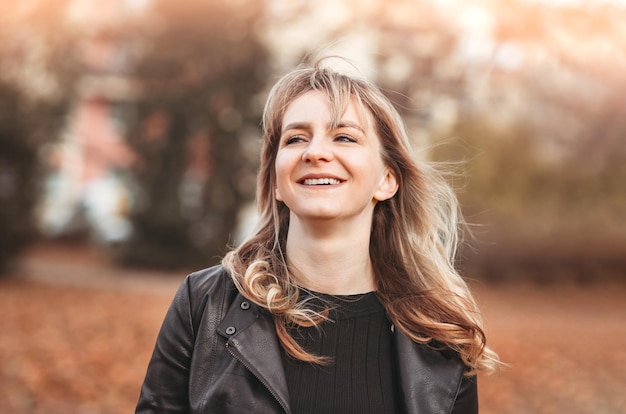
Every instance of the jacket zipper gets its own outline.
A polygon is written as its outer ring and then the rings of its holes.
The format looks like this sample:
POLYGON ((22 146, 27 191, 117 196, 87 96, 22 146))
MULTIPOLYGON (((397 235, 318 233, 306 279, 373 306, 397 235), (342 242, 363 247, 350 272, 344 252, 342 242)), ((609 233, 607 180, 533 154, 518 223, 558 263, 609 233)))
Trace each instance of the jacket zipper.
POLYGON ((290 413, 289 412, 288 408, 284 406, 281 400, 265 380, 261 376, 257 374, 257 372, 231 349, 229 341, 226 342, 226 347, 230 354, 245 366, 265 387, 275 399, 281 406, 286 413, 290 413))

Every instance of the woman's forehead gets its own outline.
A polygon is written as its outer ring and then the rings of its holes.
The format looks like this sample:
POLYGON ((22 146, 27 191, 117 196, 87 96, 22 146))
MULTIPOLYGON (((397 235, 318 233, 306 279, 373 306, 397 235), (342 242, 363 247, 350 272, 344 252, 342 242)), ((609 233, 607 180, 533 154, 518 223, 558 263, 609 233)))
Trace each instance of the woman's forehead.
POLYGON ((334 96, 327 92, 322 90, 309 90, 295 97, 285 108, 282 114, 281 125, 283 130, 288 123, 296 121, 303 121, 299 118, 309 118, 322 115, 320 112, 330 117, 329 121, 333 128, 347 121, 360 125, 363 129, 367 129, 371 124, 373 116, 372 112, 362 102, 358 97, 353 94, 342 94, 338 96, 334 96))

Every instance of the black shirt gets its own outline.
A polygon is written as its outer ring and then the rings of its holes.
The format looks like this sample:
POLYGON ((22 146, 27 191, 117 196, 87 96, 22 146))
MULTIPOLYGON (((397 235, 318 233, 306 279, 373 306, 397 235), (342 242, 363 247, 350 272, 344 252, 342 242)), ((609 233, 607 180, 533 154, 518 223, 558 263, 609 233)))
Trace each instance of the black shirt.
POLYGON ((283 363, 285 368, 292 412, 296 414, 319 413, 363 414, 370 413, 395 413, 396 385, 394 372, 391 324, 386 316, 385 310, 374 292, 359 295, 337 296, 302 291, 303 296, 313 296, 312 307, 318 309, 330 306, 329 320, 322 323, 317 327, 303 328, 299 327, 289 330, 297 342, 307 351, 317 355, 332 357, 332 362, 327 365, 319 365, 302 362, 289 357, 283 351, 283 363))

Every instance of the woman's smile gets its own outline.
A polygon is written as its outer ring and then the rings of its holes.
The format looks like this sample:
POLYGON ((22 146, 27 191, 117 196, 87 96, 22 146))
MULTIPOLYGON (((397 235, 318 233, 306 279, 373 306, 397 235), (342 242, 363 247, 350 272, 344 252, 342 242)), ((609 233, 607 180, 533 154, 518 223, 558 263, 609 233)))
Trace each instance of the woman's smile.
POLYGON ((322 186, 326 187, 330 186, 334 187, 346 181, 337 177, 328 175, 308 174, 310 175, 305 176, 298 180, 298 184, 299 183, 305 186, 312 186, 317 187, 322 186))

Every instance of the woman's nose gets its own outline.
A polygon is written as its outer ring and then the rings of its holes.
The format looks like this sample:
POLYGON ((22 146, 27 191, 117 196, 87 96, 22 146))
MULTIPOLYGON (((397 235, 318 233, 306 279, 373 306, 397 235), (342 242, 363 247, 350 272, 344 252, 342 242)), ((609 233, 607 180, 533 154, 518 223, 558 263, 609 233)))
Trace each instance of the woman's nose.
POLYGON ((302 156, 302 160, 306 162, 311 162, 328 161, 332 160, 333 156, 332 150, 329 145, 326 141, 325 137, 313 137, 309 142, 302 156))

